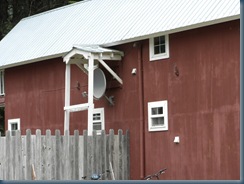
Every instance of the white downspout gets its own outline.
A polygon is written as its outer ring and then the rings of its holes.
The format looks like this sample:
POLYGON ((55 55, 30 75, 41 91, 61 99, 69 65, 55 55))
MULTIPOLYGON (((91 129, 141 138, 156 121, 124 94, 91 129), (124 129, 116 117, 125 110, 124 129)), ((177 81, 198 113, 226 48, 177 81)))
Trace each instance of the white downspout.
POLYGON ((88 63, 89 67, 88 78, 88 135, 92 135, 93 125, 93 113, 94 105, 93 101, 94 81, 94 57, 92 53, 89 57, 88 63))

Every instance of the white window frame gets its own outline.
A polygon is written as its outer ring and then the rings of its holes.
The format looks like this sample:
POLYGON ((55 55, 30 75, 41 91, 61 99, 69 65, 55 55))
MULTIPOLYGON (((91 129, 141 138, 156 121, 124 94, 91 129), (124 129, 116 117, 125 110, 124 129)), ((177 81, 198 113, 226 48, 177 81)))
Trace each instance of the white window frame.
POLYGON ((16 130, 12 130, 12 124, 17 124, 17 130, 20 130, 20 118, 15 118, 17 119, 9 119, 8 122, 8 130, 11 131, 11 135, 14 135, 13 132, 14 131, 16 130))
POLYGON ((97 130, 97 134, 101 134, 101 131, 104 130, 105 130, 105 121, 104 108, 96 108, 94 109, 93 110, 93 117, 95 113, 96 114, 100 114, 100 120, 93 120, 92 131, 94 128, 93 127, 94 123, 98 123, 101 122, 101 130, 97 130))
POLYGON ((148 130, 151 131, 167 131, 168 129, 168 104, 167 100, 164 100, 162 101, 148 102, 148 130), (152 120, 154 118, 161 118, 163 117, 164 119, 164 125, 160 125, 156 126, 153 125, 152 120), (158 114, 154 115, 152 113, 152 108, 159 108, 157 107, 161 107, 163 108, 163 112, 162 114, 158 114))
POLYGON ((169 36, 167 35, 160 35, 158 36, 154 36, 156 37, 149 38, 149 49, 150 61, 153 61, 163 59, 169 58, 169 36), (163 53, 158 54, 154 54, 154 38, 159 37, 160 37, 163 36, 165 37, 165 52, 163 53))
POLYGON ((5 95, 4 82, 4 70, 0 70, 0 96, 4 96, 5 95))

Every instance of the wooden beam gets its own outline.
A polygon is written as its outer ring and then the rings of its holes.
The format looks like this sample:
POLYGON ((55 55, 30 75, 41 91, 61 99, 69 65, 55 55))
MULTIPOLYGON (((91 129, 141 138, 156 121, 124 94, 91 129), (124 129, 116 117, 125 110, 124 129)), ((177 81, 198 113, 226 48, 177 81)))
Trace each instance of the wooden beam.
MULTIPOLYGON (((68 106, 70 106, 70 80, 71 72, 71 68, 70 64, 66 64, 65 79, 65 104, 66 108, 68 106)), ((65 111, 64 118, 64 133, 65 131, 65 130, 69 130, 69 124, 70 116, 69 111, 65 111)))
POLYGON ((85 104, 80 104, 68 106, 65 106, 64 109, 65 111, 74 112, 80 111, 87 110, 89 106, 88 103, 83 103, 85 104))
POLYGON ((123 82, 121 78, 106 64, 102 59, 97 60, 105 67, 103 68, 106 68, 111 75, 121 84, 123 84, 123 82))
POLYGON ((89 105, 88 112, 88 135, 92 135, 93 127, 93 113, 94 105, 93 100, 94 84, 94 58, 92 53, 91 56, 89 58, 88 65, 89 63, 88 70, 88 107, 89 105))

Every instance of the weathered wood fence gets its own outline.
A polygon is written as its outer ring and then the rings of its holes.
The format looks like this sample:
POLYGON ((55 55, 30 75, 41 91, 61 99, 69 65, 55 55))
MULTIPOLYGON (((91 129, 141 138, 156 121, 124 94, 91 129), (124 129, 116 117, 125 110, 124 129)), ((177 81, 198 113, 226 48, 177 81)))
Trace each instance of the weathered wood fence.
MULTIPOLYGON (((83 131, 83 135, 79 135, 79 131, 75 130, 73 135, 70 135, 69 131, 66 131, 64 135, 60 135, 60 131, 56 129, 55 135, 51 135, 51 131, 47 130, 45 135, 41 135, 41 131, 37 130, 35 135, 31 135, 31 131, 27 130, 25 135, 21 135, 19 131, 16 131, 14 136, 11 135, 11 132, 7 131, 5 137, 0 137, 0 180, 32 180, 34 176, 36 180, 82 180, 82 176, 87 176, 88 180, 93 173, 102 173, 111 168, 109 167, 111 163, 116 180, 126 180, 130 178, 129 136, 129 132, 127 130, 123 136, 122 130, 118 130, 118 135, 115 135, 113 130, 110 130, 108 135, 103 130, 99 136, 94 131, 92 136, 87 136, 87 131, 83 131)), ((111 172, 110 173, 105 174, 103 179, 111 179, 111 172)))

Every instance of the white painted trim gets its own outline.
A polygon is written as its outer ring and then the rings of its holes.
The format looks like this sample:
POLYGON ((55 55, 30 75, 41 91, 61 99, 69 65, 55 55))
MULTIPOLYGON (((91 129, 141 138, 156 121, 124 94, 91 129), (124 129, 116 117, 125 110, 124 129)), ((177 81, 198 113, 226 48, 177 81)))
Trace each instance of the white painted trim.
MULTIPOLYGON (((71 68, 70 64, 66 64, 65 77, 65 107, 69 107, 70 105, 70 84, 71 78, 70 80, 71 76, 71 68)), ((69 130, 70 113, 70 112, 71 111, 65 110, 64 115, 64 133, 65 131, 65 130, 69 130)))
POLYGON ((17 119, 8 119, 8 130, 11 131, 12 131, 11 126, 13 124, 17 124, 17 130, 20 130, 20 118, 15 118, 17 119))
POLYGON ((88 107, 89 105, 88 110, 88 135, 92 135, 93 123, 93 113, 94 105, 93 101, 94 97, 93 99, 94 85, 94 58, 92 53, 91 56, 89 58, 88 65, 89 63, 88 70, 88 107))
POLYGON ((80 111, 87 110, 89 107, 88 103, 83 103, 85 104, 79 104, 75 105, 65 106, 64 109, 65 111, 74 112, 80 111))
POLYGON ((168 105, 167 100, 163 100, 165 101, 148 102, 148 130, 151 131, 167 131, 168 129, 168 105), (152 126, 152 118, 151 109, 157 107, 163 107, 163 114, 157 115, 159 116, 153 116, 157 118, 158 117, 164 117, 164 125, 162 126, 152 126))

